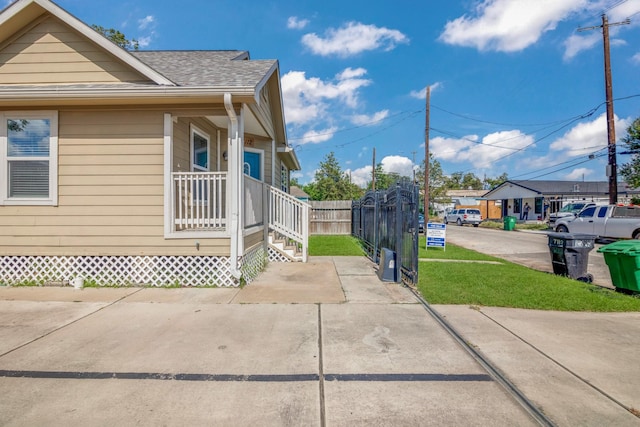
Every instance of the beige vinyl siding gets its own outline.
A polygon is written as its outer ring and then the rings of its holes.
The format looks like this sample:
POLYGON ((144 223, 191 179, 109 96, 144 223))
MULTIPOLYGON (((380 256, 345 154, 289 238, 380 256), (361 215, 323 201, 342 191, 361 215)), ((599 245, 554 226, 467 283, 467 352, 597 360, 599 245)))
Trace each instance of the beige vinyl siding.
MULTIPOLYGON (((210 140, 210 171, 217 171, 217 133, 218 129, 209 121, 203 118, 189 117, 180 117, 174 125, 173 132, 174 147, 173 150, 173 171, 186 172, 191 171, 191 156, 190 152, 191 148, 190 133, 192 123, 200 130, 208 135, 210 140)), ((227 150, 226 145, 226 131, 221 135, 221 145, 220 149, 221 153, 227 150)), ((221 159, 221 171, 227 170, 227 163, 221 159)))
POLYGON ((264 232, 263 230, 259 230, 259 231, 251 234, 244 237, 244 246, 248 249, 264 241, 264 232))
POLYGON ((24 33, 4 44, 0 52, 0 85, 23 84, 63 84, 96 83, 149 82, 147 78, 120 61, 56 18, 49 15, 24 33))
POLYGON ((162 112, 126 110, 117 111, 60 111, 59 112, 59 206, 0 206, 0 255, 212 255, 229 256, 229 239, 164 239, 164 191, 163 142, 164 120, 162 112), (201 244, 197 250, 196 240, 201 244))

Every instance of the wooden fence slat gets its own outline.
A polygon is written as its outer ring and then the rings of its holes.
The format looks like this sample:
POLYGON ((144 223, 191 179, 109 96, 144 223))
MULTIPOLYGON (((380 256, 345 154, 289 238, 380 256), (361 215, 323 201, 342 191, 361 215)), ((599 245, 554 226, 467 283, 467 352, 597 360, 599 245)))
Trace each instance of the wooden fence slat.
POLYGON ((324 235, 333 234, 351 234, 351 212, 352 200, 343 200, 341 201, 310 201, 311 208, 310 213, 310 234, 324 235))

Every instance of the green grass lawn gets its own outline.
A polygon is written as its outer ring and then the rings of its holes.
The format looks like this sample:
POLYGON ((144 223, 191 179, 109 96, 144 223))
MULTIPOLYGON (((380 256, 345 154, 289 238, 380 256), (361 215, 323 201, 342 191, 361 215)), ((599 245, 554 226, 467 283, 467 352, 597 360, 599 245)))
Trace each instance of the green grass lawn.
POLYGON ((358 240, 350 235, 313 235, 309 237, 309 256, 364 256, 364 252, 358 240))
POLYGON ((424 249, 424 241, 422 237, 419 257, 430 259, 448 259, 452 262, 419 262, 419 278, 418 289, 426 300, 432 304, 455 304, 567 311, 593 311, 597 312, 640 311, 640 297, 621 294, 611 290, 559 276, 535 270, 453 245, 448 244, 446 251, 439 248, 424 249), (497 261, 501 264, 470 263, 455 262, 455 260, 474 260, 497 261))
MULTIPOLYGON (((569 311, 618 312, 629 311, 640 311, 640 297, 621 294, 608 289, 532 269, 497 258, 450 244, 444 250, 440 248, 425 249, 424 236, 420 236, 419 258, 452 260, 450 262, 426 261, 419 262, 419 278, 418 289, 426 300, 432 304, 452 304, 569 311), (456 260, 489 261, 498 262, 498 264, 456 262, 456 260)), ((350 236, 342 235, 310 236, 309 245, 309 254, 313 256, 332 256, 365 255, 358 240, 350 236)))

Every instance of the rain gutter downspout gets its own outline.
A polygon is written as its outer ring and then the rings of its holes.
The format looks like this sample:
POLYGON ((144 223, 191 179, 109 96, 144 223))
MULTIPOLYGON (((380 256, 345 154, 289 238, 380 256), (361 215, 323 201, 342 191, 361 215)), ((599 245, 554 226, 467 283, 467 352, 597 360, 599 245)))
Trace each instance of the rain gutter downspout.
POLYGON ((224 104, 229 118, 228 141, 229 158, 228 167, 230 190, 228 194, 228 203, 230 207, 230 272, 235 279, 240 279, 242 274, 239 269, 240 249, 240 241, 243 237, 240 227, 240 206, 239 199, 243 197, 240 193, 241 189, 240 180, 240 151, 239 147, 240 143, 238 118, 233 107, 231 93, 224 93, 224 104))

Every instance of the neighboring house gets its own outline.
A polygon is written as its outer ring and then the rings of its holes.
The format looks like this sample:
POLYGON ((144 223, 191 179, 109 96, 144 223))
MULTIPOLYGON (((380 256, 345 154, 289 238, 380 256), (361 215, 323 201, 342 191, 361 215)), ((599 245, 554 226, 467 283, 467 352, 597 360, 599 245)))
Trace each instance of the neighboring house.
MULTIPOLYGON (((531 207, 528 217, 529 220, 545 220, 545 204, 547 207, 546 214, 556 212, 562 208, 564 204, 577 201, 609 202, 609 183, 604 181, 562 181, 540 180, 508 180, 484 194, 483 198, 500 204, 503 216, 513 216, 521 220, 525 204, 531 207)), ((640 190, 629 188, 626 183, 620 182, 618 186, 618 198, 620 203, 629 203, 632 196, 640 194, 640 190)))
POLYGON ((79 275, 96 284, 208 285, 231 286, 253 279, 264 266, 266 257, 272 260, 306 259, 308 207, 288 194, 290 171, 301 169, 296 156, 287 141, 277 60, 251 60, 246 51, 169 51, 127 52, 48 0, 18 0, 0 13, 0 271, 0 283, 31 282, 64 282, 79 275), (297 248, 299 253, 277 251, 268 232, 275 232, 297 248))
POLYGON ((298 199, 304 202, 309 202, 310 198, 310 196, 300 188, 296 186, 291 186, 290 190, 290 194, 298 199))
POLYGON ((482 197, 486 192, 486 190, 463 190, 448 190, 446 193, 446 198, 451 202, 437 204, 438 215, 443 216, 455 209, 462 208, 479 208, 483 219, 496 219, 501 218, 501 212, 499 207, 497 207, 495 201, 487 200, 482 197))

